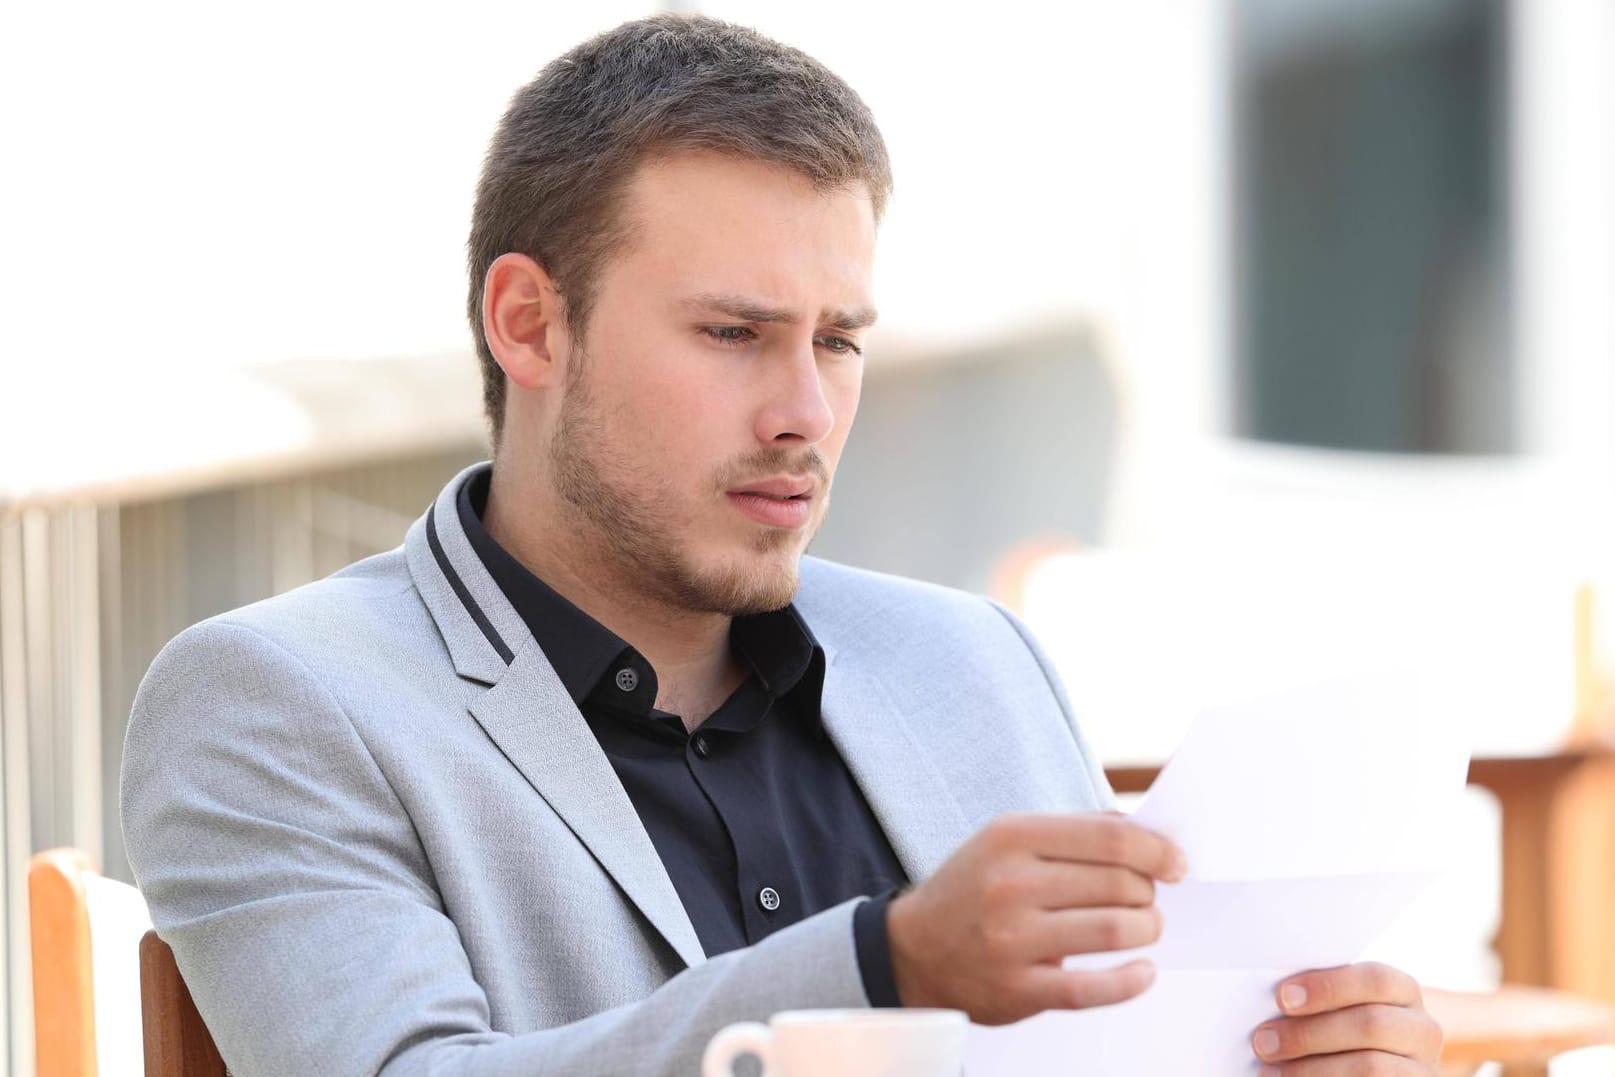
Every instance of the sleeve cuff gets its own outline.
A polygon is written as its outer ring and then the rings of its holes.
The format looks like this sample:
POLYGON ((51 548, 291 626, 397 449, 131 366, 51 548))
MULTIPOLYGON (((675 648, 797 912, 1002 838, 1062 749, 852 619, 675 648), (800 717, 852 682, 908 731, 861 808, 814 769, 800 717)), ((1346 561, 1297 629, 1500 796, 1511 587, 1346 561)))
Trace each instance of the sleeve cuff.
POLYGON ((902 1005, 898 995, 891 960, 887 918, 888 907, 899 891, 893 889, 860 904, 854 911, 853 928, 856 955, 865 993, 871 1007, 898 1007, 902 1005))

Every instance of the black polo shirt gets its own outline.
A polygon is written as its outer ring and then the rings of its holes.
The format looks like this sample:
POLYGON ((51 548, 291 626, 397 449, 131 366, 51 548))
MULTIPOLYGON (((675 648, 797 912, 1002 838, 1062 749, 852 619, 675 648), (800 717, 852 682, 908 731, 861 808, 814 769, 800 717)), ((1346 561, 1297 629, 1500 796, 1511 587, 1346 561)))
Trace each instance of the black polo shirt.
POLYGON ((656 709, 657 676, 644 656, 537 578, 496 542, 481 523, 491 473, 484 472, 462 487, 458 501, 460 521, 474 549, 535 638, 590 727, 629 795, 709 956, 756 943, 777 930, 856 896, 872 896, 854 912, 854 941, 866 992, 874 1005, 898 1006, 886 932, 886 905, 907 878, 877 820, 821 723, 820 703, 825 656, 795 607, 733 620, 729 640, 751 673, 735 692, 691 734, 679 716, 656 709))

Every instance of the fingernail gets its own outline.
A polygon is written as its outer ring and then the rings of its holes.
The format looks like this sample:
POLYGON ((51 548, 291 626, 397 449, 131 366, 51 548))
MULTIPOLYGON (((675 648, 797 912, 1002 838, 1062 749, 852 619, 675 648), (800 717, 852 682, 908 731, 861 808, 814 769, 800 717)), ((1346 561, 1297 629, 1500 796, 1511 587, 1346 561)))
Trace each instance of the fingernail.
POLYGON ((1280 990, 1279 997, 1282 1008, 1290 1012, 1298 1010, 1305 1005, 1307 998, 1307 991, 1300 984, 1285 984, 1280 990))
POLYGON ((1260 1056, 1265 1058, 1276 1053, 1279 1048, 1279 1038, 1276 1032, 1269 1029, 1262 1029, 1255 1034, 1253 1042, 1256 1053, 1260 1056))
POLYGON ((1175 882, 1180 881, 1186 877, 1188 869, 1187 859, 1181 851, 1176 851, 1173 856, 1168 881, 1175 882))

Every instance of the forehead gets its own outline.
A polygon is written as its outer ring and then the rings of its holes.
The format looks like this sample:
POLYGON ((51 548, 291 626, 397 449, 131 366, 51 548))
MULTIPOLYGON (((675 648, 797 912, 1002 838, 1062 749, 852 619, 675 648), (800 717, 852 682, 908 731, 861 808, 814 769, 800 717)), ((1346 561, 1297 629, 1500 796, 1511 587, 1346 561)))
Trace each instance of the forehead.
POLYGON ((803 175, 778 165, 702 151, 650 160, 640 166, 626 188, 622 211, 629 239, 622 256, 614 261, 641 285, 656 282, 691 292, 752 293, 782 302, 868 304, 877 228, 872 201, 862 184, 820 191, 803 175))

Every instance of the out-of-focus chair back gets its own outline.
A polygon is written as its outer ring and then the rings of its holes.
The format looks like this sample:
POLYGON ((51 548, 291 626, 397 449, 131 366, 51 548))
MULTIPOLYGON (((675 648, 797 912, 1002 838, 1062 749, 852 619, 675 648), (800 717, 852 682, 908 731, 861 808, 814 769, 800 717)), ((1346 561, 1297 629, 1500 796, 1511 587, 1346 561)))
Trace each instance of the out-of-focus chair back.
POLYGON ((171 948, 152 931, 148 931, 139 944, 140 979, 144 1017, 144 1056, 146 1077, 225 1077, 226 1069, 219 1052, 199 1013, 178 969, 171 948))
POLYGON ((61 848, 37 853, 30 861, 28 875, 37 1077, 110 1077, 139 1074, 141 1022, 137 940, 151 926, 144 902, 135 887, 102 877, 79 849, 61 848))
POLYGON ((29 863, 28 877, 34 1004, 37 1077, 59 1077, 96 1073, 93 967, 87 899, 84 878, 89 869, 87 860, 74 849, 56 849, 37 854, 29 863))
POLYGON ((1615 741, 1615 583, 1586 581, 1577 588, 1574 601, 1573 640, 1575 687, 1575 722, 1571 736, 1572 741, 1615 741))

